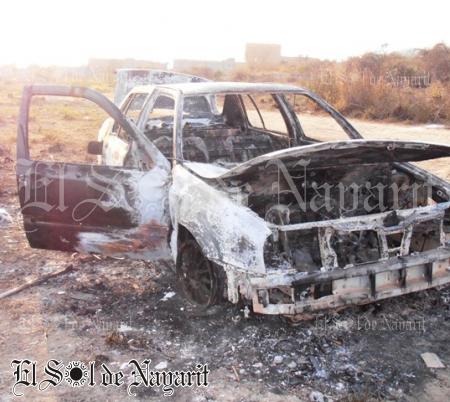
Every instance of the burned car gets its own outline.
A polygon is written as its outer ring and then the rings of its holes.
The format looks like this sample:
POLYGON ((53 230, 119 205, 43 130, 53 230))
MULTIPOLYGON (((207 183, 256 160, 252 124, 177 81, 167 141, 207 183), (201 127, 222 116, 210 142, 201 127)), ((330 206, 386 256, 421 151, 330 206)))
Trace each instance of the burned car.
POLYGON ((124 100, 120 109, 100 93, 86 88, 32 85, 24 88, 18 131, 17 154, 17 179, 26 235, 32 247, 148 260, 173 259, 181 287, 188 300, 204 308, 226 299, 233 303, 244 301, 257 313, 291 315, 348 305, 365 303, 450 283, 450 187, 448 183, 417 166, 416 162, 450 156, 450 146, 411 141, 367 140, 336 110, 312 92, 291 85, 243 83, 197 82, 135 87, 124 100), (99 164, 79 164, 38 161, 30 157, 28 127, 30 98, 43 95, 81 97, 94 102, 112 117, 100 130, 99 141, 90 142, 87 152, 99 156, 99 164), (319 130, 308 123, 317 113, 328 117, 336 130, 328 125, 319 130), (40 208, 43 199, 54 208, 40 208))

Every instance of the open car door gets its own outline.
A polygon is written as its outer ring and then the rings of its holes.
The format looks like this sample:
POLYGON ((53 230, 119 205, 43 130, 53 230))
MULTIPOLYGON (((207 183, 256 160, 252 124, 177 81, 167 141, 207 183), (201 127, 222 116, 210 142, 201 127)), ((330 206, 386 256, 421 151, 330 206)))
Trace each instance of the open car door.
MULTIPOLYGON (((136 127, 128 121, 114 104, 98 92, 86 88, 74 87, 33 85, 24 88, 18 126, 17 149, 17 175, 18 191, 26 234, 31 247, 57 250, 93 253, 149 260, 169 257, 168 237, 169 233, 169 221, 167 202, 170 168, 170 164, 151 142, 139 134, 136 127), (50 96, 83 98, 93 102, 102 109, 123 128, 131 139, 130 151, 123 166, 111 166, 32 160, 29 149, 29 113, 32 96, 50 96)), ((96 152, 101 152, 101 141, 88 144, 98 148, 96 152)))

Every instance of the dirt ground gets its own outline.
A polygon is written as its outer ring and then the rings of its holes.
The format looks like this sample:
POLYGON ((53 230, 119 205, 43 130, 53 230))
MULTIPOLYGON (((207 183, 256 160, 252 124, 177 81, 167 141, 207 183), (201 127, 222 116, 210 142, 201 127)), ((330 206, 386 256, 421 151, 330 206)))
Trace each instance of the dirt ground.
MULTIPOLYGON (((450 315, 450 288, 435 289, 377 303, 319 315, 311 320, 293 324, 282 318, 252 315, 246 318, 242 308, 229 305, 220 306, 202 314, 194 311, 179 295, 171 266, 30 249, 23 232, 15 182, 13 146, 18 97, 14 95, 0 99, 0 158, 0 206, 12 217, 12 221, 0 221, 0 293, 21 284, 26 280, 73 264, 74 271, 0 301, 0 401, 12 401, 13 370, 10 366, 11 360, 27 358, 38 361, 39 370, 50 359, 103 363, 114 370, 122 370, 128 378, 130 370, 126 363, 130 360, 151 359, 151 367, 164 362, 172 370, 190 369, 197 363, 207 363, 211 371, 207 388, 178 388, 170 399, 178 401, 279 401, 330 400, 355 401, 375 400, 446 401, 450 392, 450 351, 449 347, 450 315), (425 352, 435 352, 445 365, 445 369, 428 369, 419 355, 425 352)), ((139 387, 135 398, 127 396, 126 387, 73 387, 64 384, 42 391, 32 388, 18 388, 25 393, 24 400, 66 401, 123 400, 163 400, 162 389, 139 387)), ((450 143, 450 130, 358 121, 354 124, 367 138, 394 138, 450 143)), ((450 179, 450 166, 448 158, 422 164, 441 177, 450 179)), ((308 116, 309 124, 320 129, 326 123, 321 117, 308 116)), ((48 138, 37 143, 45 155, 48 138)))

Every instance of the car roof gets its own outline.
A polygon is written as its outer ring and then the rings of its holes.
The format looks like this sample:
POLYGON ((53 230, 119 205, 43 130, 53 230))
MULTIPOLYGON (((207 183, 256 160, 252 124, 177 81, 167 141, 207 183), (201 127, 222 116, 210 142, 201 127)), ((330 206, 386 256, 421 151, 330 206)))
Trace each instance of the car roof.
POLYGON ((132 92, 145 92, 143 93, 151 92, 156 88, 165 88, 175 90, 180 92, 184 95, 215 94, 220 93, 235 93, 258 92, 272 93, 281 92, 308 92, 305 89, 291 85, 286 84, 266 83, 229 82, 196 82, 194 83, 160 84, 158 85, 147 85, 137 86, 133 88, 132 92))

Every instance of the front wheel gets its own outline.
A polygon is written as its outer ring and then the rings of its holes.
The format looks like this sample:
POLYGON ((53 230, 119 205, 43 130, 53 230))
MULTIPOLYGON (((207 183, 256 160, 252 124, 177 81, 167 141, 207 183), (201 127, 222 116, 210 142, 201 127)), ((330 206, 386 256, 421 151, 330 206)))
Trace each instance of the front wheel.
POLYGON ((205 309, 213 305, 220 303, 223 299, 224 290, 226 279, 223 269, 206 258, 197 242, 193 239, 188 239, 183 242, 178 251, 176 267, 179 285, 187 300, 198 307, 205 309))

